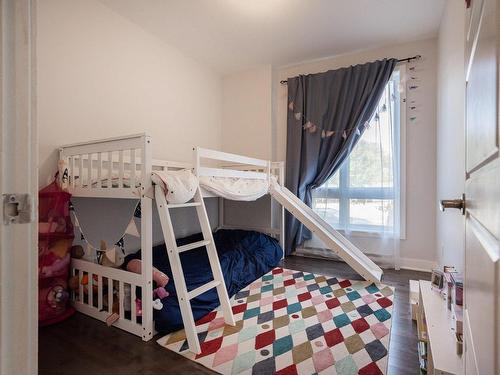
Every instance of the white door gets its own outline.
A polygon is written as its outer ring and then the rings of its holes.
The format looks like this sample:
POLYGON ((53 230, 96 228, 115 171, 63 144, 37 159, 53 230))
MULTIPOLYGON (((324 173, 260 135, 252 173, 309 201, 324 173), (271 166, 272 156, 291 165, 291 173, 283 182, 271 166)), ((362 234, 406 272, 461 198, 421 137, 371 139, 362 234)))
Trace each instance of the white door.
POLYGON ((500 0, 472 0, 466 27, 466 190, 466 238, 465 261, 465 307, 464 314, 465 364, 466 374, 477 374, 486 375, 500 374, 500 231, 500 179, 498 90, 499 86, 498 76, 499 68, 499 32, 500 0))
POLYGON ((38 318, 37 265, 38 254, 37 245, 37 194, 38 188, 37 175, 38 153, 35 120, 35 92, 34 9, 33 0, 0 0, 0 26, 1 32, 0 49, 0 186, 2 207, 0 217, 0 375, 37 374, 37 322, 38 318))

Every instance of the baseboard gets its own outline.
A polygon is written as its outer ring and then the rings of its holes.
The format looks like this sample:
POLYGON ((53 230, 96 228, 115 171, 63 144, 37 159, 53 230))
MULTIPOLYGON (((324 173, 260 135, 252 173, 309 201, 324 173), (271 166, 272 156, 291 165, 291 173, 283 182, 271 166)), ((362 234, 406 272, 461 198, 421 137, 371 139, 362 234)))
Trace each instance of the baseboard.
POLYGON ((427 272, 431 272, 432 270, 437 268, 437 262, 423 259, 405 258, 400 258, 400 268, 403 269, 418 271, 427 272))
MULTIPOLYGON (((423 259, 405 258, 400 258, 399 264, 401 269, 414 270, 414 271, 431 272, 432 270, 437 268, 437 262, 423 259)), ((330 259, 344 261, 339 257, 332 252, 324 249, 315 248, 311 248, 297 248, 294 255, 319 259, 330 259)), ((371 259, 382 268, 394 268, 393 260, 385 257, 372 254, 368 254, 369 258, 371 259)))

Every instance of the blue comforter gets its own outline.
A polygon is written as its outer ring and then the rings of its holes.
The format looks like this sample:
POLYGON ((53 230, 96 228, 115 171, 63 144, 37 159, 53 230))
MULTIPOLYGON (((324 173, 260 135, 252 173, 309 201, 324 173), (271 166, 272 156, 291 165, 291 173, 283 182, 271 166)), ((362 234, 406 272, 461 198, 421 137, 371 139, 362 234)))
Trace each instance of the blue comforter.
MULTIPOLYGON (((214 237, 227 289, 230 297, 255 280, 277 266, 282 256, 282 250, 277 241, 269 236, 254 231, 232 230, 219 230, 214 233, 214 237)), ((162 300, 163 306, 162 310, 154 310, 154 316, 157 332, 164 334, 183 328, 183 324, 165 244, 153 247, 153 265, 171 278, 166 288, 170 295, 162 300)), ((205 247, 201 247, 193 250, 181 253, 181 261, 188 291, 196 288, 212 280, 209 262, 205 247)), ((190 301, 195 321, 200 319, 219 305, 216 289, 212 289, 190 301)), ((201 233, 177 241, 179 246, 196 241, 202 240, 201 233)), ((139 252, 127 257, 126 262, 130 260, 141 256, 139 252)))

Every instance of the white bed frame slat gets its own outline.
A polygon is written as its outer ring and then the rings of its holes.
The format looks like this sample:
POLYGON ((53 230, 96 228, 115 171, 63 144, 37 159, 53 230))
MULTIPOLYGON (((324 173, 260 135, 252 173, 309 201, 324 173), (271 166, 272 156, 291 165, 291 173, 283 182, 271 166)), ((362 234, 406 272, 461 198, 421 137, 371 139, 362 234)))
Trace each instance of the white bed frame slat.
POLYGON ((102 188, 102 152, 98 152, 97 169, 97 183, 96 187, 98 188, 102 188))
POLYGON ((108 279, 108 301, 108 313, 111 314, 113 313, 112 308, 113 310, 113 283, 114 283, 113 279, 109 278, 108 279))
POLYGON ((227 162, 231 162, 250 165, 257 166, 266 167, 268 162, 265 160, 258 159, 230 153, 214 150, 197 147, 198 158, 203 158, 222 161, 227 162))
POLYGON ((98 305, 97 307, 100 312, 103 308, 103 279, 102 275, 99 274, 98 277, 98 286, 97 284, 98 292, 98 305))
POLYGON ((83 187, 83 155, 79 155, 78 162, 79 163, 78 166, 79 177, 78 182, 78 187, 83 187))
POLYGON ((135 153, 135 149, 131 149, 130 152, 130 186, 131 188, 135 188, 136 186, 136 168, 135 153))
POLYGON ((111 151, 108 151, 108 169, 107 178, 108 176, 107 188, 110 189, 112 188, 112 178, 113 166, 112 155, 113 155, 111 151))
MULTIPOLYGON (((77 269, 73 268, 72 268, 70 272, 71 276, 73 277, 78 276, 78 274, 77 269)), ((71 300, 76 300, 76 291, 72 290, 71 290, 70 294, 71 296, 71 300)))
POLYGON ((73 189, 75 186, 75 181, 74 176, 76 175, 75 170, 75 160, 74 156, 71 156, 69 159, 69 171, 70 185, 73 189))
POLYGON ((135 299, 136 301, 136 288, 137 286, 133 284, 130 284, 131 290, 131 321, 135 323, 137 319, 136 304, 135 299))
POLYGON ((124 319, 125 318, 124 309, 125 298, 123 297, 125 296, 124 292, 124 288, 125 286, 123 281, 121 279, 119 282, 119 315, 121 319, 124 319))
POLYGON ((79 301, 82 303, 84 303, 84 294, 82 281, 83 277, 83 271, 81 270, 78 271, 79 289, 79 301))
POLYGON ((92 189, 93 182, 92 179, 92 155, 93 155, 92 153, 88 153, 87 156, 87 187, 88 189, 92 189))
POLYGON ((88 304, 91 306, 93 306, 93 275, 92 273, 88 273, 88 282, 87 286, 88 294, 88 304))
POLYGON ((217 177, 236 178, 255 179, 264 180, 268 179, 267 173, 248 171, 244 171, 228 169, 217 168, 203 167, 199 167, 198 172, 198 176, 212 176, 217 177))
POLYGON ((124 173, 123 154, 123 150, 119 150, 119 163, 118 167, 119 171, 118 184, 118 188, 122 188, 125 186, 123 185, 124 179, 124 173))

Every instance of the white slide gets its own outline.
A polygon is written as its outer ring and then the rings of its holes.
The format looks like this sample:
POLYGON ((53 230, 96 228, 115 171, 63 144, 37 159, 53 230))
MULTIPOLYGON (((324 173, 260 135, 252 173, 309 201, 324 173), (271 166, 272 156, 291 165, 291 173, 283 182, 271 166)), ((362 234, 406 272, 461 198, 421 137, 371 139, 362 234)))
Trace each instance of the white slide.
POLYGON ((360 275, 368 281, 379 282, 383 273, 382 269, 372 261, 364 254, 351 242, 332 227, 288 189, 275 182, 270 185, 269 193, 286 209, 304 225, 317 236, 321 239, 325 246, 340 257, 360 275))

